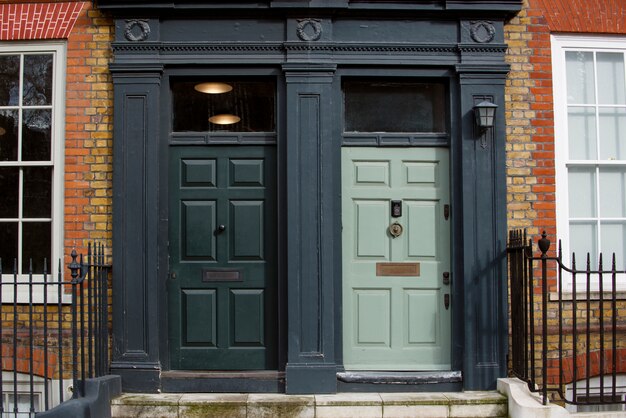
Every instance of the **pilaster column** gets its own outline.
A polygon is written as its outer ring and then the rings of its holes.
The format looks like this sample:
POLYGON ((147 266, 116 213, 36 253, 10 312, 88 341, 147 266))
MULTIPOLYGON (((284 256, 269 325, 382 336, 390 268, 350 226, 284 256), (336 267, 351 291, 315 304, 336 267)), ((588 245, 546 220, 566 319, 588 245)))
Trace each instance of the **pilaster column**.
POLYGON ((285 64, 287 121, 286 149, 287 205, 287 226, 288 358, 286 369, 286 393, 336 393, 336 375, 334 325, 334 283, 333 220, 335 215, 329 195, 333 189, 332 175, 333 169, 332 159, 333 140, 338 141, 332 135, 336 116, 332 110, 332 85, 335 69, 332 65, 300 64, 285 64))
POLYGON ((161 65, 112 65, 111 70, 115 89, 113 197, 113 346, 111 373, 121 375, 124 390, 158 391, 161 366, 159 346, 160 332, 166 332, 161 324, 162 312, 159 305, 158 254, 158 216, 159 164, 158 159, 160 86, 163 69, 161 65))

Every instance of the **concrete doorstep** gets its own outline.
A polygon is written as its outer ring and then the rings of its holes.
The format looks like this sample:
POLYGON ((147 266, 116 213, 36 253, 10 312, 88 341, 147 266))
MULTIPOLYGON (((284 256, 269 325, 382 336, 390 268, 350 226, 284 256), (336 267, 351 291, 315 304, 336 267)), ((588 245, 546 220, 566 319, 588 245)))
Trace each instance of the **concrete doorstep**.
POLYGON ((253 418, 277 417, 320 418, 342 418, 346 417, 363 418, 403 417, 454 418, 486 417, 503 418, 507 417, 507 398, 495 392, 465 392, 461 393, 344 393, 329 395, 241 394, 125 394, 112 401, 112 418, 181 418, 186 417, 253 418))

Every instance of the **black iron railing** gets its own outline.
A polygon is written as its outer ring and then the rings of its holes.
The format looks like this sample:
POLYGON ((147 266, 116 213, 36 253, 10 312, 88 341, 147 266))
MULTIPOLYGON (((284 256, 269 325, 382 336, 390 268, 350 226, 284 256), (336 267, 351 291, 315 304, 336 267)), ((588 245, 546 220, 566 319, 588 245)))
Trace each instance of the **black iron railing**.
POLYGON ((619 316, 626 305, 618 300, 618 281, 626 279, 626 271, 617 270, 614 254, 608 269, 604 265, 601 253, 599 257, 597 269, 592 269, 590 255, 586 259, 585 268, 579 269, 572 254, 572 268, 563 265, 560 242, 556 256, 547 256, 551 245, 544 232, 538 241, 539 255, 532 256, 532 241, 527 238, 525 231, 518 230, 509 232, 508 251, 511 307, 511 373, 528 383, 530 389, 541 393, 545 405, 548 401, 548 392, 553 393, 566 403, 574 405, 601 405, 626 403, 624 395, 618 391, 617 375, 626 371, 619 368, 626 363, 626 318, 619 316), (599 382, 596 388, 591 382, 594 377, 599 382))
POLYGON ((10 414, 16 416, 32 416, 41 409, 45 411, 70 398, 84 397, 84 383, 86 379, 105 375, 109 369, 108 283, 111 267, 106 263, 104 246, 89 244, 86 257, 76 255, 76 251, 72 251, 69 269, 70 277, 64 276, 60 259, 55 273, 47 271, 47 260, 44 261, 43 274, 34 274, 31 261, 28 274, 19 274, 16 261, 8 272, 0 259, 0 299, 2 303, 0 330, 0 352, 2 356, 2 371, 12 377, 5 380, 0 372, 0 385, 2 392, 0 399, 0 415, 10 414), (63 395, 71 380, 72 397, 63 395), (22 379, 27 375, 27 383, 22 379))

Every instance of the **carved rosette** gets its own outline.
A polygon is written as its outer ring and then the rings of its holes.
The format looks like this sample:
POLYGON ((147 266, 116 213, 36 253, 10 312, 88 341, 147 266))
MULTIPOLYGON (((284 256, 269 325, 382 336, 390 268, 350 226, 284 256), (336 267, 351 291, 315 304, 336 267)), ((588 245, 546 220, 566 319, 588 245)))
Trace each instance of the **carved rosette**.
POLYGON ((151 30, 147 20, 142 20, 137 19, 133 20, 126 20, 126 23, 124 31, 124 35, 127 40, 133 42, 145 41, 149 36, 151 30))
POLYGON ((307 19, 301 19, 297 21, 297 25, 296 32, 299 39, 307 42, 316 41, 320 39, 322 34, 322 27, 320 19, 313 19, 309 18, 307 19))
POLYGON ((496 31, 491 21, 473 21, 470 25, 470 33, 471 37, 475 42, 480 43, 489 43, 494 39, 496 31))

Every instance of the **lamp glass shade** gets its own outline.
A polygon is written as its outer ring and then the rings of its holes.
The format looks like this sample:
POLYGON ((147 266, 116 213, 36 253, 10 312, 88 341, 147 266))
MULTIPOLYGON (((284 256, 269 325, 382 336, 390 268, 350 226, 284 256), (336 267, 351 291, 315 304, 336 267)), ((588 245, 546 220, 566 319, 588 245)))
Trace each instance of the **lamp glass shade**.
POLYGON ((3 136, 6 132, 6 130, 2 127, 0 125, 0 136, 3 136))
POLYGON ((195 84, 194 88, 195 90, 203 93, 212 94, 220 94, 229 92, 233 90, 233 86, 229 84, 220 82, 207 82, 203 83, 195 84))
POLYGON ((241 119, 240 117, 232 114, 220 114, 209 117, 209 122, 220 125, 228 125, 238 123, 241 119))
POLYGON ((483 128, 490 128, 494 126, 495 116, 495 112, 498 106, 491 102, 487 101, 483 101, 474 106, 474 110, 476 121, 477 126, 483 128))

